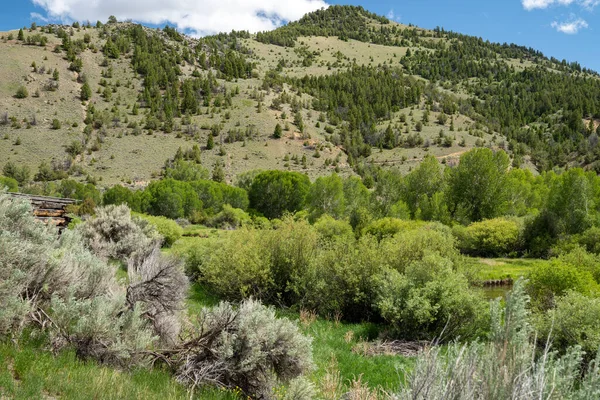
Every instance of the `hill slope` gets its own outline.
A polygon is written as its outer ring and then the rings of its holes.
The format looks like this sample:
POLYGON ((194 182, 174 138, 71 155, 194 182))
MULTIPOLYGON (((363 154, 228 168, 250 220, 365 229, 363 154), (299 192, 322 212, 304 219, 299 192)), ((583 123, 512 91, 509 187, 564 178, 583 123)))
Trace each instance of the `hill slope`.
POLYGON ((546 58, 538 51, 514 45, 497 44, 439 29, 431 31, 398 24, 357 7, 335 6, 312 13, 277 30, 251 35, 244 31, 198 39, 188 38, 172 29, 153 30, 129 23, 40 27, 2 33, 0 70, 0 160, 28 166, 37 180, 49 180, 68 174, 109 185, 121 182, 142 185, 160 174, 164 165, 180 149, 201 148, 200 162, 209 171, 220 164, 230 182, 241 172, 256 169, 290 169, 308 173, 312 178, 331 173, 371 175, 379 166, 394 166, 407 171, 429 153, 451 162, 469 148, 483 145, 509 150, 515 164, 542 170, 574 164, 598 169, 598 127, 600 123, 600 80, 597 74, 576 64, 546 58), (281 138, 273 137, 278 124, 281 138))

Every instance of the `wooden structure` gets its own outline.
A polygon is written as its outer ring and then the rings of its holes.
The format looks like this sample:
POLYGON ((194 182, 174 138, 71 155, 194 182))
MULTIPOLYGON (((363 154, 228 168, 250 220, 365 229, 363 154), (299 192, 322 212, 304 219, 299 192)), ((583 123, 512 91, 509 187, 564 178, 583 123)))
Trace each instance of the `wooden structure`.
POLYGON ((71 220, 68 216, 66 208, 70 205, 76 204, 78 201, 73 199, 31 195, 16 193, 7 193, 12 197, 29 201, 31 204, 33 209, 33 213, 36 219, 47 224, 51 224, 57 226, 61 230, 66 228, 71 220))

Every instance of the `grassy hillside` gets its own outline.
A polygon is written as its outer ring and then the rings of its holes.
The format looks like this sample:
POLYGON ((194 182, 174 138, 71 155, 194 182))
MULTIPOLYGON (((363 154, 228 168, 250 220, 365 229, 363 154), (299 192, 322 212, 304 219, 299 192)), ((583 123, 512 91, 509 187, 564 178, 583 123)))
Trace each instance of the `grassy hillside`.
POLYGON ((190 39, 172 30, 137 29, 130 23, 23 28, 22 41, 18 30, 0 33, 0 135, 0 159, 30 167, 33 178, 42 160, 80 179, 88 178, 103 185, 122 183, 141 186, 161 174, 164 163, 181 147, 185 150, 195 144, 202 146, 202 164, 210 171, 216 163, 223 164, 227 180, 233 182, 239 173, 255 169, 287 169, 305 172, 313 179, 336 170, 344 176, 376 167, 395 166, 407 172, 428 154, 451 161, 467 150, 482 145, 512 151, 515 165, 529 165, 537 171, 571 163, 596 168, 596 130, 600 124, 600 82, 596 74, 577 65, 546 58, 539 52, 514 45, 498 45, 438 29, 431 31, 396 23, 354 7, 331 7, 271 32, 252 35, 240 31, 201 39, 190 39), (321 104, 321 88, 299 90, 299 78, 336 75, 354 67, 363 66, 375 71, 388 70, 415 79, 410 88, 419 87, 420 97, 407 107, 389 102, 385 114, 362 115, 362 127, 345 118, 346 103, 321 104), (150 58, 157 64, 168 63, 176 75, 152 87, 140 66, 136 48, 144 47, 140 32, 162 46, 150 58), (183 82, 210 81, 210 88, 193 91, 194 111, 184 107, 183 82), (524 86, 528 76, 535 80, 536 97, 519 96, 532 88, 524 86), (92 91, 89 100, 80 98, 84 81, 92 91), (281 139, 272 138, 277 123, 284 129, 281 139), (395 139, 391 144, 383 140, 387 127, 395 139), (19 88, 26 88, 27 97, 17 98, 19 88), (207 149, 208 137, 213 134, 214 148, 207 149), (514 82, 511 90, 500 82, 514 82), (150 98, 160 101, 154 105, 147 102, 150 98), (298 126, 297 113, 301 118, 303 127, 298 126), (522 103, 510 103, 519 97, 522 103))

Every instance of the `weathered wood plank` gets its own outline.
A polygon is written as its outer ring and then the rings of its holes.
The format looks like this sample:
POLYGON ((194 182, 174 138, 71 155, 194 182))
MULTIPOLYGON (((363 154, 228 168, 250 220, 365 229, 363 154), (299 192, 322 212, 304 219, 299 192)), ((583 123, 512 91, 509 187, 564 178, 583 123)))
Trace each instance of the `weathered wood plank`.
POLYGON ((33 212, 34 216, 39 217, 61 217, 65 215, 66 213, 67 212, 61 209, 34 209, 33 212))

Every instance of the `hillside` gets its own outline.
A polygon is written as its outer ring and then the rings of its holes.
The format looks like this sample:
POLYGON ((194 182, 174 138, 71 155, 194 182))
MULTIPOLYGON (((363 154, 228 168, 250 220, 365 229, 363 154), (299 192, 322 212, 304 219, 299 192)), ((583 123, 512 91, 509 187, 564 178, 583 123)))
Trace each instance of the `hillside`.
POLYGON ((0 159, 30 168, 29 177, 42 182, 69 175, 105 186, 121 183, 140 186, 161 175, 166 162, 181 148, 184 152, 198 145, 201 155, 195 158, 207 171, 222 168, 228 182, 235 182, 237 174, 256 169, 281 169, 306 172, 312 179, 336 171, 343 175, 359 174, 367 178, 379 167, 395 166, 406 173, 429 154, 451 163, 470 148, 486 146, 508 150, 514 163, 540 171, 571 165, 597 169, 600 116, 600 80, 595 72, 574 64, 547 58, 535 50, 513 45, 492 43, 440 29, 431 31, 395 23, 358 7, 336 6, 310 14, 275 31, 256 34, 234 32, 195 40, 168 28, 156 30, 114 20, 106 24, 33 27, 1 33, 0 50, 0 159), (273 137, 279 123, 281 138, 273 137))

